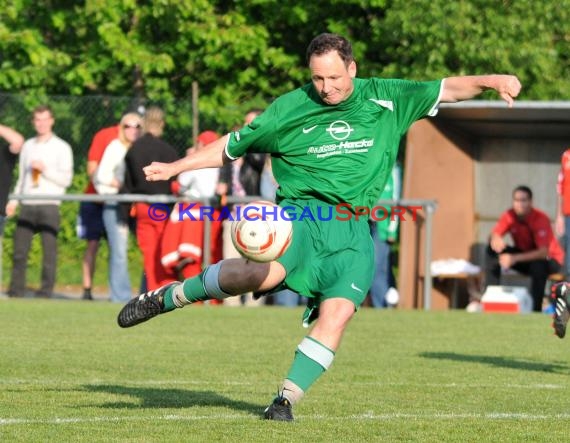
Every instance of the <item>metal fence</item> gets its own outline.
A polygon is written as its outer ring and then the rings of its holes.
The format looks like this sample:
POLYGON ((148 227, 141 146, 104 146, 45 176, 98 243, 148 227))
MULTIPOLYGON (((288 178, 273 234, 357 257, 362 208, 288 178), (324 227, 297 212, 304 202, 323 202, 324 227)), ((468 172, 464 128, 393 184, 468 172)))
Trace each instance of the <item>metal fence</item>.
MULTIPOLYGON (((422 207, 421 220, 425 223, 424 252, 424 262, 425 272, 423 278, 424 282, 423 289, 424 310, 430 310, 432 285, 431 268, 433 216, 437 206, 434 200, 378 200, 377 205, 389 205, 405 207, 422 207)), ((100 195, 68 194, 56 198, 66 202, 78 203, 82 201, 109 202, 115 201, 124 202, 145 202, 150 204, 161 203, 172 203, 186 201, 188 200, 168 195, 156 195, 152 196, 131 194, 115 195, 100 195)), ((204 217, 203 267, 210 264, 210 228, 211 222, 208 217, 204 217)), ((227 204, 241 204, 263 199, 259 196, 239 197, 228 196, 227 204)), ((22 200, 31 200, 54 199, 54 196, 30 195, 11 195, 11 198, 22 200)), ((216 205, 216 201, 209 199, 195 200, 205 205, 216 205)), ((0 254, 0 285, 2 281, 2 255, 0 254)), ((3 249, 3 240, 0 236, 0 253, 3 249)))

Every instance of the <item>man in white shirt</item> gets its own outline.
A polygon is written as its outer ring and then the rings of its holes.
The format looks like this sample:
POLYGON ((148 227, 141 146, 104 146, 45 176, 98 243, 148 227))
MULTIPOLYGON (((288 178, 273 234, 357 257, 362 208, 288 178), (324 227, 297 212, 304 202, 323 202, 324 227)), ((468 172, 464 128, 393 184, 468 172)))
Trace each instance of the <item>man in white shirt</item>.
MULTIPOLYGON (((32 121, 37 135, 25 142, 20 153, 19 166, 19 176, 13 194, 42 195, 63 195, 71 183, 73 172, 73 155, 70 145, 52 132, 55 121, 50 106, 42 105, 34 108, 32 121)), ((32 238, 35 233, 40 233, 43 252, 41 286, 36 295, 43 297, 51 297, 55 283, 57 255, 57 236, 60 226, 60 200, 54 199, 44 200, 22 200, 14 238, 13 266, 9 292, 11 297, 23 297, 25 293, 27 264, 32 238)), ((18 200, 11 200, 6 207, 7 216, 15 215, 18 200)))

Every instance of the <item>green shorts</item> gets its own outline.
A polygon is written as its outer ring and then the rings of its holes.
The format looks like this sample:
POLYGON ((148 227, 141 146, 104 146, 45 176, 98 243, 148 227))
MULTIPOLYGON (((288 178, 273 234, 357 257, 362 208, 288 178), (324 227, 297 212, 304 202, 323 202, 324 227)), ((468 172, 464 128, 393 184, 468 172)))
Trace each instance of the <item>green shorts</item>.
POLYGON ((292 242, 284 255, 277 260, 287 271, 285 286, 300 294, 309 298, 309 306, 317 307, 325 299, 338 297, 351 300, 357 308, 362 304, 370 288, 374 273, 374 249, 367 218, 361 216, 358 221, 354 216, 347 220, 346 212, 338 214, 335 207, 318 200, 293 200, 285 199, 278 204, 293 218, 293 231, 292 242))

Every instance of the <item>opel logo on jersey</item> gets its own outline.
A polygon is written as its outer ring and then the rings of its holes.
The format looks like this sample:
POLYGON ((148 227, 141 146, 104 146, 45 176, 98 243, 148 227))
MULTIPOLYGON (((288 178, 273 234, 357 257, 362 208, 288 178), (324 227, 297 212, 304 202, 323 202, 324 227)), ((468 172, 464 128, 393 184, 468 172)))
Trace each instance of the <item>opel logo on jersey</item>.
POLYGON ((354 130, 349 124, 343 121, 336 121, 332 123, 326 130, 334 139, 339 141, 347 139, 354 130))

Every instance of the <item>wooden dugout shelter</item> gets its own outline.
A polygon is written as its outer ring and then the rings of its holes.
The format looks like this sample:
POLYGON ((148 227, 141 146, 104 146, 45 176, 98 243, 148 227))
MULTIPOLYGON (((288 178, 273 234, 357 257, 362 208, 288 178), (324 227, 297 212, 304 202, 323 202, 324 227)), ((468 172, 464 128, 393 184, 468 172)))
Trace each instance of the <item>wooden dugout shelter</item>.
MULTIPOLYGON (((546 212, 554 219, 557 203, 556 184, 562 152, 570 146, 570 101, 516 101, 513 108, 508 108, 504 101, 468 101, 455 104, 441 104, 438 115, 415 123, 407 134, 402 199, 435 199, 437 204, 432 223, 431 260, 454 258, 466 260, 484 267, 484 250, 490 230, 502 212, 511 206, 511 190, 518 185, 526 184, 534 191, 534 206, 546 212)), ((420 308, 424 306, 425 246, 426 224, 402 222, 401 227, 399 273, 400 307, 405 308, 420 308)), ((431 309, 446 309, 452 306, 450 290, 434 281, 430 303, 431 309)), ((456 307, 464 307, 467 303, 467 295, 463 292, 456 307)))

